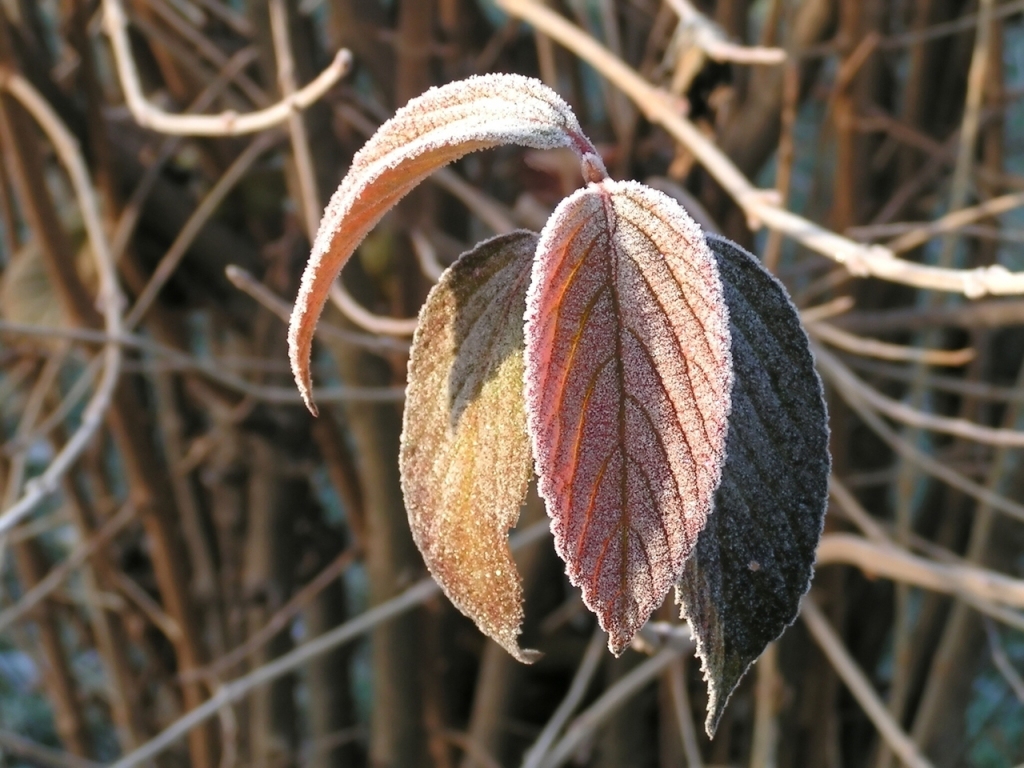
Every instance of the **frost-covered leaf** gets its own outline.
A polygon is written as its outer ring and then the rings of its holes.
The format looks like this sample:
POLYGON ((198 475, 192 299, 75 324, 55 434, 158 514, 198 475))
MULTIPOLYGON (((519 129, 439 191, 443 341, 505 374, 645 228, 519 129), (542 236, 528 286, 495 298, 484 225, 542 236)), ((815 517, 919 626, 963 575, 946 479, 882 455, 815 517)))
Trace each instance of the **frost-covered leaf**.
POLYGON ((325 210, 300 287, 289 328, 289 351, 293 373, 306 404, 315 415, 308 364, 315 327, 333 281, 357 246, 383 215, 430 173, 468 153, 505 144, 518 144, 540 149, 570 146, 581 157, 584 173, 604 175, 602 162, 565 101, 537 80, 507 73, 473 77, 431 89, 414 99, 383 124, 355 156, 349 170, 325 210))
POLYGON ((709 690, 706 730, 712 736, 732 692, 752 662, 797 616, 800 601, 809 586, 826 506, 829 469, 827 417, 821 385, 799 317, 782 285, 750 254, 722 237, 706 236, 717 259, 729 311, 734 379, 724 467, 713 510, 677 586, 677 597, 695 636, 709 690))
POLYGON ((533 661, 536 652, 520 649, 517 639, 523 616, 521 581, 507 543, 508 530, 516 524, 533 470, 523 399, 523 315, 537 235, 522 230, 485 241, 459 258, 431 291, 423 308, 411 352, 400 461, 402 484, 413 536, 429 569, 451 601, 485 633, 522 661, 533 661))
POLYGON ((728 319, 716 262, 698 226, 670 197, 637 183, 604 181, 579 191, 560 203, 541 235, 527 301, 526 350, 526 403, 540 489, 553 520, 556 549, 567 564, 568 574, 609 635, 610 650, 620 653, 679 577, 709 513, 723 464, 731 379, 728 319))

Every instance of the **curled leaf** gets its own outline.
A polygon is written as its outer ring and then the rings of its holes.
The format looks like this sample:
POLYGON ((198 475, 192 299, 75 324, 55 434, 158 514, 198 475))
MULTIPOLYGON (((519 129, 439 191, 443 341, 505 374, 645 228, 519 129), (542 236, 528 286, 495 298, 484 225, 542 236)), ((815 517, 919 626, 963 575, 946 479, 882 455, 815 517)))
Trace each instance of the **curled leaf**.
POLYGON ((329 292, 330 285, 360 242, 385 213, 430 173, 470 152, 507 144, 518 144, 540 149, 570 146, 580 155, 584 173, 603 175, 603 165, 567 104, 538 80, 506 73, 473 77, 432 89, 412 100, 383 125, 354 157, 351 167, 326 208, 303 276, 289 327, 289 354, 294 377, 308 408, 314 413, 309 364, 314 329, 329 292))
POLYGON ((672 198, 637 183, 606 180, 576 192, 559 205, 542 233, 527 300, 526 349, 526 403, 540 490, 553 521, 556 549, 567 564, 567 573, 608 634, 611 651, 620 653, 677 580, 707 518, 723 465, 732 376, 728 319, 716 262, 698 226, 672 198))
POLYGON ((712 736, 732 692, 753 661, 796 619, 801 599, 809 585, 826 507, 829 469, 827 417, 821 385, 798 314, 782 285, 750 254, 723 238, 708 234, 708 242, 717 259, 729 312, 734 376, 725 461, 713 511, 677 586, 677 598, 694 634, 709 690, 706 730, 712 736))
POLYGON ((432 289, 422 309, 411 352, 400 460, 402 483, 412 533, 430 571, 455 606, 476 622, 479 628, 521 661, 533 661, 536 652, 520 649, 517 638, 523 617, 523 589, 507 540, 508 531, 516 524, 533 470, 523 399, 523 313, 537 235, 519 230, 484 242, 460 257, 432 289))

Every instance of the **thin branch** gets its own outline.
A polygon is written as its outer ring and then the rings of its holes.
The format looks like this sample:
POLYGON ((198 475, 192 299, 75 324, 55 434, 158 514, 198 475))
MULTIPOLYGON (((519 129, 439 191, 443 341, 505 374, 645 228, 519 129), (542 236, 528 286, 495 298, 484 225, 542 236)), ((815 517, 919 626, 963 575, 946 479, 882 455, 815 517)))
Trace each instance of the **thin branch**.
MULTIPOLYGON (((154 15, 160 18, 169 29, 189 44, 203 58, 217 69, 225 67, 229 60, 227 55, 215 45, 192 24, 185 21, 161 0, 149 0, 148 4, 154 15)), ((260 107, 269 106, 270 100, 265 90, 251 80, 243 71, 239 71, 234 78, 237 86, 251 102, 260 107)))
POLYGON ((373 313, 363 307, 349 293, 339 277, 331 286, 329 296, 332 302, 349 321, 371 333, 390 336, 411 336, 415 331, 418 324, 418 318, 394 318, 373 313))
POLYGON ((173 115, 158 109, 145 98, 128 38, 126 17, 120 0, 104 0, 104 28, 111 42, 117 72, 128 108, 139 125, 165 134, 203 136, 230 136, 263 131, 285 122, 295 111, 305 109, 318 100, 346 74, 351 64, 351 54, 346 50, 339 51, 330 65, 303 89, 265 109, 240 115, 230 111, 215 115, 173 115))
POLYGON ((980 220, 996 216, 1024 206, 1024 192, 1018 192, 993 198, 975 206, 957 209, 931 222, 921 225, 886 244, 895 253, 901 253, 912 249, 926 242, 937 235, 959 231, 968 225, 980 220))
POLYGON ((1012 429, 988 427, 967 420, 928 413, 885 396, 859 379, 831 353, 819 348, 816 355, 818 366, 830 381, 841 390, 894 420, 912 427, 953 435, 984 444, 1007 447, 1024 447, 1024 432, 1012 429))
POLYGON ((841 296, 828 302, 800 310, 801 321, 805 324, 820 321, 843 314, 852 309, 855 304, 854 299, 849 296, 841 296))
POLYGON ((129 330, 135 327, 152 304, 162 288, 174 273, 193 241, 212 216, 220 204, 260 156, 281 140, 280 134, 266 133, 255 138, 237 157, 209 191, 178 233, 174 241, 162 258, 125 319, 125 325, 129 330))
POLYGON ((19 755, 31 761, 47 768, 101 768, 101 764, 39 744, 15 732, 4 729, 0 731, 0 749, 19 755))
POLYGON ((181 676, 184 681, 203 678, 215 679, 221 676, 271 640, 318 594, 332 582, 341 576, 356 559, 358 552, 352 548, 342 552, 299 591, 268 620, 264 626, 247 638, 245 642, 203 668, 192 671, 187 677, 181 676))
POLYGON ((877 544, 855 535, 842 533, 823 535, 817 551, 816 567, 839 563, 856 566, 867 574, 909 584, 945 594, 973 596, 979 600, 1024 609, 1024 581, 976 566, 954 563, 939 563, 912 554, 892 544, 877 544))
MULTIPOLYGON (((115 262, 119 262, 127 246, 142 213, 144 201, 158 181, 165 165, 179 148, 184 140, 181 136, 171 136, 163 139, 152 163, 148 164, 143 176, 133 190, 131 195, 122 208, 111 241, 111 247, 115 262)), ((197 112, 209 106, 226 88, 234 74, 248 66, 258 59, 258 51, 253 45, 239 50, 225 65, 218 74, 200 93, 188 107, 187 112, 197 112)))
MULTIPOLYGON (((380 624, 389 621, 440 594, 440 588, 431 578, 421 580, 405 591, 324 634, 304 643, 288 653, 219 688, 212 697, 181 717, 148 742, 114 763, 108 768, 134 768, 151 760, 189 733, 193 729, 215 716, 220 708, 240 700, 252 691, 266 685, 303 666, 311 660, 367 633, 380 624)), ((510 547, 515 550, 546 537, 549 532, 549 522, 545 520, 520 533, 509 536, 510 547)))
MULTIPOLYGON (((236 265, 230 265, 225 268, 225 275, 234 286, 245 293, 286 323, 288 323, 293 306, 281 298, 246 270, 236 265)), ((347 330, 321 320, 317 325, 316 333, 326 337, 330 337, 351 345, 375 351, 387 351, 408 352, 410 346, 409 342, 390 337, 347 330)))
POLYGON ((610 716, 653 680, 682 653, 693 648, 692 641, 688 643, 673 643, 639 665, 624 676, 602 694, 595 703, 574 720, 564 736, 553 747, 547 760, 542 763, 543 768, 557 768, 570 760, 581 744, 610 716))
POLYGON ((801 616, 814 638, 850 691, 878 730, 885 742, 904 763, 912 768, 932 768, 932 764, 921 754, 917 746, 886 709, 884 704, 826 619, 810 597, 806 597, 802 604, 801 616))
MULTIPOLYGON (((938 391, 990 401, 1013 403, 1024 403, 1024 389, 1008 386, 1002 386, 941 375, 929 374, 921 379, 927 387, 938 391)), ((853 358, 848 361, 850 367, 899 381, 910 382, 915 379, 914 371, 906 367, 859 358, 853 358)))
MULTIPOLYGON (((939 23, 920 31, 913 31, 887 38, 882 42, 880 47, 884 50, 892 50, 919 45, 946 36, 968 31, 974 28, 979 23, 980 13, 974 12, 948 22, 939 23)), ((992 11, 990 17, 992 21, 999 20, 1024 11, 1024 0, 1013 0, 997 5, 992 11)))
POLYGON ((415 228, 409 234, 421 270, 426 277, 433 282, 438 282, 446 268, 440 262, 437 256, 437 251, 433 244, 421 229, 415 228))
MULTIPOLYGON (((302 116, 299 112, 291 110, 287 118, 288 128, 299 187, 300 207, 309 243, 314 241, 323 207, 320 200, 310 147, 302 116)), ((278 83, 283 99, 292 99, 296 91, 295 68, 290 44, 286 5, 283 0, 270 0, 269 7, 273 46, 277 64, 278 83)))
POLYGON ((523 757, 522 768, 540 768, 560 731, 581 702, 599 666, 606 643, 606 634, 598 627, 593 634, 565 696, 545 725, 540 734, 523 757))
MULTIPOLYGON (((14 96, 39 124, 52 143, 70 178, 82 215, 99 279, 99 301, 103 317, 105 333, 112 339, 122 335, 123 323, 121 314, 123 302, 109 245, 102 224, 88 169, 76 140, 57 114, 28 81, 16 73, 0 69, 0 87, 14 96)), ((27 484, 24 496, 0 515, 0 535, 8 531, 59 488, 61 479, 89 444, 97 431, 110 404, 118 381, 122 359, 122 346, 109 339, 104 342, 102 375, 92 398, 84 409, 80 425, 53 459, 46 470, 27 484)))
POLYGON ((1011 273, 1000 265, 965 270, 931 267, 899 259, 887 248, 857 243, 787 210, 780 205, 774 192, 755 188, 724 153, 691 122, 679 113, 674 99, 645 80, 591 37, 560 16, 532 0, 496 0, 497 4, 507 12, 530 23, 575 53, 623 91, 638 105, 650 121, 662 126, 694 155, 743 210, 753 228, 763 226, 780 231, 807 247, 843 265, 855 276, 872 277, 923 288, 963 294, 971 299, 988 294, 1003 295, 1024 293, 1024 273, 1011 273))
POLYGON ((689 0, 667 0, 667 4, 675 11, 685 32, 692 36, 692 42, 714 61, 754 65, 774 65, 783 63, 787 56, 782 48, 739 45, 728 40, 722 29, 697 10, 689 0))
POLYGON ((669 665, 668 672, 669 688, 675 717, 687 763, 687 768, 703 768, 703 762, 699 747, 697 732, 693 719, 693 710, 686 687, 684 672, 685 668, 683 660, 677 658, 669 665))
POLYGON ((79 544, 66 559, 52 569, 14 604, 0 613, 0 634, 29 613, 37 605, 53 593, 71 574, 115 536, 119 532, 135 518, 135 508, 130 504, 125 504, 117 514, 112 517, 87 541, 79 544))
POLYGON ((1020 703, 1024 705, 1024 679, 1021 675, 1013 666, 1005 651, 997 630, 990 620, 985 620, 985 628, 988 642, 994 665, 1006 681, 1020 703))
POLYGON ((953 367, 960 367, 971 361, 975 356, 974 350, 970 348, 955 350, 939 350, 900 345, 862 337, 840 329, 828 323, 811 321, 806 323, 807 330, 811 335, 845 351, 858 355, 886 360, 907 361, 930 365, 953 367))
POLYGON ((928 473, 950 486, 1018 520, 1024 521, 1024 506, 969 479, 960 473, 936 460, 900 436, 892 429, 851 390, 846 393, 847 403, 870 428, 899 455, 918 466, 928 473))
MULTIPOLYGON (((225 387, 259 401, 288 405, 301 405, 303 400, 295 388, 253 384, 225 370, 218 360, 201 359, 135 334, 125 333, 112 337, 99 330, 53 328, 0 321, 0 331, 40 337, 70 338, 91 343, 108 343, 112 341, 119 346, 147 351, 165 358, 168 362, 165 368, 172 370, 195 371, 225 387)), ((367 387, 340 385, 316 389, 316 397, 323 402, 401 402, 404 398, 405 386, 367 387)))
POLYGON ((829 494, 837 503, 845 516, 853 522, 869 540, 876 544, 883 545, 888 545, 892 543, 891 539, 885 530, 867 511, 857 500, 844 483, 832 473, 829 479, 829 494))

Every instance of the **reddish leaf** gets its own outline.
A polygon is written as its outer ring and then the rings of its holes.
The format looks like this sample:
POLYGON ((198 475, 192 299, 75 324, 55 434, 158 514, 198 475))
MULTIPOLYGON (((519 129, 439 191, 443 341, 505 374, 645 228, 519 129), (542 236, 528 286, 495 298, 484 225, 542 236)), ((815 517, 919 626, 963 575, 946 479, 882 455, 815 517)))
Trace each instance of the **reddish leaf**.
POLYGON ((412 100, 385 123, 356 155, 349 170, 325 210, 301 284, 289 327, 289 351, 293 373, 308 408, 315 414, 308 366, 315 327, 331 284, 352 253, 383 215, 430 173, 468 153, 504 144, 518 144, 540 149, 570 146, 580 155, 585 175, 603 177, 603 165, 567 104, 538 80, 516 75, 496 74, 474 77, 432 89, 412 100))
POLYGON ((552 519, 557 551, 567 563, 568 574, 609 635, 610 650, 619 654, 674 584, 707 519, 722 469, 732 379, 728 319, 716 263, 697 224, 670 197, 637 183, 602 181, 577 192, 560 204, 542 233, 527 301, 526 350, 526 394, 528 421, 542 493, 552 519))
POLYGON ((523 398, 523 318, 526 294, 537 235, 521 231, 493 238, 460 257, 431 291, 423 308, 411 352, 400 461, 402 484, 413 536, 430 571, 452 602, 484 632, 521 661, 533 661, 536 652, 521 650, 517 639, 523 616, 521 582, 507 543, 508 530, 515 525, 533 471, 523 398))

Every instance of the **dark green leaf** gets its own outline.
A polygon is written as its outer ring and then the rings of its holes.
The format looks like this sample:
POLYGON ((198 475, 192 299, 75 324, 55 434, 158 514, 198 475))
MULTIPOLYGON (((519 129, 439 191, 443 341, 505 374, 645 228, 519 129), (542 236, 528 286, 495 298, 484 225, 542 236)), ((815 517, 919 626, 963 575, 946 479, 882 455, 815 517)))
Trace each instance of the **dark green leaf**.
POLYGON ((717 260, 730 317, 734 381, 722 480, 715 496, 713 510, 677 586, 677 598, 693 630, 709 689, 707 733, 713 735, 730 695, 752 662, 794 621, 809 584, 826 506, 829 469, 827 416, 820 382, 797 311, 780 283, 750 254, 724 238, 706 235, 717 260))

